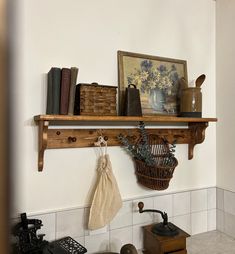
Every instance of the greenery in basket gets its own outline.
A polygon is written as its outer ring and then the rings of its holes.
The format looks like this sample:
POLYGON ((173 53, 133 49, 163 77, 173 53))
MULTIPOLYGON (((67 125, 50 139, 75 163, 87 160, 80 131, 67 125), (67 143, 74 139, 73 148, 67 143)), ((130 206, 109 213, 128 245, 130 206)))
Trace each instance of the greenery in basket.
MULTIPOLYGON (((148 135, 143 122, 141 122, 139 126, 141 136, 141 140, 142 141, 137 144, 131 144, 127 138, 121 134, 117 137, 121 142, 130 155, 134 158, 138 160, 140 160, 146 163, 146 165, 150 166, 154 166, 155 164, 155 158, 150 149, 150 147, 148 143, 148 135)), ((175 148, 175 144, 171 144, 169 148, 168 163, 171 164, 172 162, 171 158, 174 157, 175 148)), ((168 143, 167 139, 163 141, 167 143, 168 145, 168 143)))

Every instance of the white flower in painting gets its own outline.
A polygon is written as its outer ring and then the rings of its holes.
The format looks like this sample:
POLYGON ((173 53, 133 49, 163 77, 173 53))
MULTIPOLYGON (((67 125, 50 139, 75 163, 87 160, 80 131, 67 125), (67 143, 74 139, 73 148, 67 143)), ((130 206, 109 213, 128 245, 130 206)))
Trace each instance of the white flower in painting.
POLYGON ((141 77, 140 75, 142 81, 148 80, 147 79, 149 75, 150 74, 146 71, 142 71, 141 73, 141 77))

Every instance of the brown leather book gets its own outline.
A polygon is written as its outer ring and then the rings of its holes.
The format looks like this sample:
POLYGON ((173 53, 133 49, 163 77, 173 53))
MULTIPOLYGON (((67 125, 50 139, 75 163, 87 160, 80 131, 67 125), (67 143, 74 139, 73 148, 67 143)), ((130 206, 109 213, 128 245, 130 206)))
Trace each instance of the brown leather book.
POLYGON ((68 113, 69 115, 73 115, 74 113, 74 109, 75 93, 76 85, 77 81, 78 69, 77 67, 71 67, 71 76, 70 89, 69 104, 68 113))
POLYGON ((65 115, 67 115, 68 114, 69 102, 70 89, 71 75, 71 70, 68 68, 62 68, 61 81, 61 91, 60 108, 60 114, 65 115))

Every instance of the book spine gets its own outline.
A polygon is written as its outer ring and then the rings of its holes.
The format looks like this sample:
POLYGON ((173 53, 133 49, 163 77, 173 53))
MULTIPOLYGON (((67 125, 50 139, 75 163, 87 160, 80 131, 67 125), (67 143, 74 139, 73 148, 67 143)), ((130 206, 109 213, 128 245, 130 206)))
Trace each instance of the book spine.
POLYGON ((71 75, 71 70, 67 68, 63 68, 61 72, 61 88, 60 105, 60 114, 65 115, 69 114, 68 113, 69 102, 69 98, 70 92, 69 94, 70 89, 71 75))
POLYGON ((52 69, 48 72, 47 79, 48 77, 47 82, 47 99, 46 114, 53 114, 53 95, 52 80, 52 69))
POLYGON ((74 110, 74 115, 80 115, 80 85, 78 84, 77 86, 76 84, 75 95, 74 110))
POLYGON ((60 98, 61 76, 61 69, 56 67, 53 67, 52 70, 52 83, 53 101, 52 99, 53 103, 52 108, 53 114, 59 114, 60 112, 60 98))
POLYGON ((73 67, 71 69, 71 78, 70 87, 69 104, 68 113, 69 115, 73 115, 74 113, 74 109, 75 93, 76 85, 77 81, 78 69, 79 68, 73 67))

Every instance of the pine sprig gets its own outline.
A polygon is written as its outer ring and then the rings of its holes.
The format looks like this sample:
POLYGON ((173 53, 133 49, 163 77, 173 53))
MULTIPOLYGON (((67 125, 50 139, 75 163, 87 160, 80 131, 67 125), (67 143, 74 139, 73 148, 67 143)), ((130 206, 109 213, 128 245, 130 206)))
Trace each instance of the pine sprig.
POLYGON ((128 139, 121 134, 118 137, 119 141, 120 140, 124 147, 128 152, 131 156, 139 160, 145 161, 147 165, 152 166, 155 164, 154 156, 153 155, 148 144, 148 137, 147 133, 145 129, 145 126, 143 122, 141 122, 139 126, 140 131, 142 140, 141 141, 138 145, 136 145, 130 144, 128 139))
POLYGON ((151 149, 148 143, 148 136, 147 131, 146 131, 144 122, 140 122, 139 127, 141 135, 142 140, 141 141, 138 145, 138 150, 141 155, 143 161, 145 161, 147 165, 152 166, 155 164, 155 160, 153 154, 151 153, 151 149))
POLYGON ((117 138, 118 138, 129 153, 131 156, 138 159, 139 157, 139 155, 137 151, 137 147, 134 145, 129 143, 129 141, 126 137, 121 134, 119 134, 117 138))

